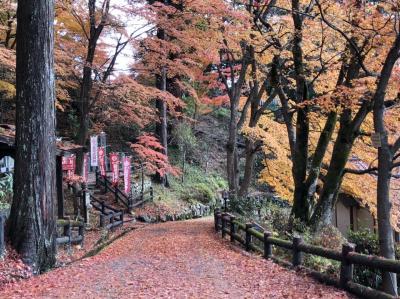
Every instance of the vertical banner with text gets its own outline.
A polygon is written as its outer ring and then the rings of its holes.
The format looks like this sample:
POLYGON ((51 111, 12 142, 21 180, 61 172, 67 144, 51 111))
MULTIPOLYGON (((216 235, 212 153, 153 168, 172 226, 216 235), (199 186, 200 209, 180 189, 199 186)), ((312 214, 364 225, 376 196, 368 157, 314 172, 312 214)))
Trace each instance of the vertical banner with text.
POLYGON ((119 177, 119 157, 118 153, 110 153, 110 162, 112 174, 112 183, 114 186, 118 185, 119 177))
POLYGON ((124 191, 126 194, 130 194, 131 184, 131 157, 129 156, 125 156, 123 160, 123 164, 124 180, 124 191))
POLYGON ((101 176, 105 177, 106 176, 105 159, 105 147, 99 147, 98 150, 98 162, 100 170, 100 172, 101 176))
POLYGON ((98 165, 98 139, 97 135, 90 137, 90 149, 91 154, 90 159, 90 166, 97 167, 98 165))

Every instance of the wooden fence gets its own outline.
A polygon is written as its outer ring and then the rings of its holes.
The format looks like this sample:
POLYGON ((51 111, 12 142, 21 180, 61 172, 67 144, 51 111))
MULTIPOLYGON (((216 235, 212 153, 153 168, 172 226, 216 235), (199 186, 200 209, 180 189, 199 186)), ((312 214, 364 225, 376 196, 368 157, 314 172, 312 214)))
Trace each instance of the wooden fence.
POLYGON ((75 221, 67 219, 58 219, 57 222, 57 228, 63 228, 63 232, 62 235, 56 238, 57 245, 67 244, 71 245, 72 244, 82 244, 84 240, 84 235, 85 225, 83 221, 75 221), (74 235, 73 231, 75 227, 77 230, 75 234, 74 235))
POLYGON ((355 245, 350 243, 344 244, 341 252, 325 248, 304 243, 301 237, 294 237, 292 241, 284 240, 278 238, 272 237, 272 234, 253 223, 248 223, 244 224, 236 220, 235 216, 228 213, 222 213, 218 208, 214 214, 215 231, 222 233, 223 239, 229 234, 231 242, 238 242, 243 245, 246 251, 252 250, 261 253, 267 259, 272 259, 287 266, 298 267, 304 268, 309 274, 320 281, 339 287, 364 298, 372 298, 376 299, 383 298, 395 298, 386 293, 358 284, 353 281, 353 273, 354 265, 360 265, 386 272, 400 273, 400 261, 388 259, 376 256, 360 254, 355 252, 355 245), (335 279, 325 274, 302 267, 303 259, 304 253, 318 256, 340 262, 340 279, 335 279), (281 260, 273 255, 273 246, 279 247, 292 251, 292 256, 291 263, 281 260), (262 244, 262 248, 254 243, 255 238, 262 244), (243 238, 240 232, 245 233, 243 238))
POLYGON ((100 211, 100 227, 108 229, 110 229, 123 225, 124 213, 122 210, 118 210, 108 205, 103 201, 98 199, 91 194, 90 195, 91 201, 93 208, 99 211, 100 211))

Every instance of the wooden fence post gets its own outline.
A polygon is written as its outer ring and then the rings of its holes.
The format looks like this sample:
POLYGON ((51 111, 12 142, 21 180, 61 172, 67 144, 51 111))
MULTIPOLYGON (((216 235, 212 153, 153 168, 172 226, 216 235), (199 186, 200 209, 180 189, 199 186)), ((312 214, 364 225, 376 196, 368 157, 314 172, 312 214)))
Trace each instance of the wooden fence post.
POLYGON ((105 225, 104 221, 104 217, 105 215, 104 214, 100 214, 100 227, 102 227, 102 229, 105 225))
POLYGON ((246 232, 245 241, 245 249, 246 251, 250 251, 250 245, 252 241, 252 236, 249 231, 249 229, 253 227, 253 224, 251 223, 246 223, 245 234, 246 232))
POLYGON ((230 217, 230 241, 233 242, 235 241, 235 237, 233 236, 236 234, 235 225, 234 220, 235 222, 236 217, 232 215, 230 217))
POLYGON ((95 181, 96 186, 100 186, 99 175, 99 173, 97 169, 95 171, 95 175, 96 183, 95 181))
POLYGON ((84 224, 83 224, 79 226, 78 231, 79 236, 83 236, 82 237, 81 245, 83 246, 84 238, 84 224))
POLYGON ((264 258, 267 259, 272 258, 272 245, 269 241, 268 238, 271 237, 272 233, 268 231, 265 231, 264 234, 264 258))
POLYGON ((300 236, 297 236, 293 237, 293 256, 292 263, 294 267, 299 266, 302 264, 303 258, 303 253, 298 249, 298 245, 302 243, 302 239, 300 236))
POLYGON ((111 229, 114 228, 114 219, 115 221, 114 216, 115 218, 115 214, 113 211, 112 213, 112 217, 110 219, 111 229))
POLYGON ((219 230, 219 218, 221 214, 220 209, 218 208, 216 209, 215 209, 214 213, 214 217, 215 231, 218 232, 219 230))
POLYGON ((3 215, 0 215, 0 258, 4 253, 5 246, 4 237, 4 226, 5 220, 3 215))
POLYGON ((105 214, 105 205, 103 200, 101 203, 101 214, 105 214))
POLYGON ((347 256, 350 253, 355 251, 355 245, 351 243, 346 243, 348 244, 343 244, 342 249, 342 258, 340 272, 340 287, 342 288, 346 288, 348 282, 353 280, 353 271, 354 267, 352 263, 348 261, 347 256))
POLYGON ((221 224, 222 238, 225 238, 226 234, 225 230, 226 228, 226 218, 224 218, 228 215, 226 213, 222 213, 221 216, 221 224))
POLYGON ((86 200, 87 192, 89 192, 87 188, 87 187, 86 183, 83 183, 82 186, 81 196, 83 211, 84 223, 88 223, 88 209, 87 205, 89 204, 86 200))
POLYGON ((72 241, 71 234, 71 225, 70 220, 69 220, 67 225, 64 228, 64 234, 66 237, 67 235, 69 239, 68 244, 71 245, 71 239, 72 241))

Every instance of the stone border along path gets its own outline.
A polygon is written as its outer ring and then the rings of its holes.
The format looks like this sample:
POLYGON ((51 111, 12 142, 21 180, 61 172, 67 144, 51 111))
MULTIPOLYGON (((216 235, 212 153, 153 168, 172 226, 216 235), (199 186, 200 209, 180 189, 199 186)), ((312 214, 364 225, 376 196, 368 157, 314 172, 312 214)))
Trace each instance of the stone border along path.
POLYGON ((272 262, 247 253, 240 249, 230 245, 228 241, 223 241, 214 232, 211 217, 181 222, 171 222, 145 226, 126 235, 95 256, 31 279, 7 286, 0 294, 0 298, 107 298, 297 298, 354 298, 345 292, 319 283, 311 278, 284 268, 272 262))

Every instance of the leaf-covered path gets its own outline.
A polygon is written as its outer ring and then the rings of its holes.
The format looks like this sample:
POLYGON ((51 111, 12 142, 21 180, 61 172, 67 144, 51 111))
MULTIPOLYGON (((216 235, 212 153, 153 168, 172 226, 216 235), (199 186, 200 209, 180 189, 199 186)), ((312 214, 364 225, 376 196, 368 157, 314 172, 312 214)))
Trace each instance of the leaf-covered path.
POLYGON ((131 233, 115 242, 98 255, 34 278, 10 286, 0 293, 0 298, 172 298, 349 298, 345 292, 320 284, 309 278, 258 257, 250 255, 222 240, 213 231, 213 224, 209 218, 183 222, 173 222, 146 226, 131 233))

